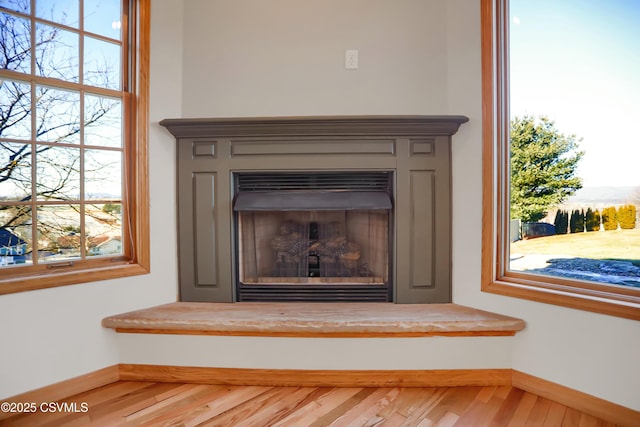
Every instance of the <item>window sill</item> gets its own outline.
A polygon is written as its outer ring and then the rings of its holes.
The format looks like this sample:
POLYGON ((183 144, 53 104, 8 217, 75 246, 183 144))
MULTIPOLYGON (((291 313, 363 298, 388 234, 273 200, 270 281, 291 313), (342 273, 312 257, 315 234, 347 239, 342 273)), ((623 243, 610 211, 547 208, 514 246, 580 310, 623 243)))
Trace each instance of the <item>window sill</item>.
POLYGON ((52 272, 48 271, 41 274, 26 276, 20 276, 0 280, 0 295, 55 287, 69 285, 140 275, 149 273, 148 268, 141 264, 123 262, 112 266, 80 270, 60 271, 52 272))
POLYGON ((409 337, 432 336, 511 336, 526 327, 523 320, 453 304, 339 303, 211 303, 178 302, 113 316, 103 319, 103 326, 124 333, 249 336, 328 337, 409 337))
POLYGON ((496 280, 483 284, 481 291, 507 296, 576 309, 634 320, 640 320, 640 298, 633 295, 622 295, 618 293, 611 293, 598 289, 594 289, 571 287, 563 283, 535 282, 537 281, 509 277, 507 281, 496 280))

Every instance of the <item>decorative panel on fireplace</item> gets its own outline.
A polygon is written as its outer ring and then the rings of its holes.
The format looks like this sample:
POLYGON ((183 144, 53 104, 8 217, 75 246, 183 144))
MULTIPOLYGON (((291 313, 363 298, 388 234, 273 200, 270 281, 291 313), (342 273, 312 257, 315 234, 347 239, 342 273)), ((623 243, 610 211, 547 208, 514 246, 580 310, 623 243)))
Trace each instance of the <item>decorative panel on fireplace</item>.
POLYGON ((450 151, 451 137, 468 118, 461 116, 373 116, 365 117, 241 118, 235 119, 168 119, 161 122, 178 140, 178 239, 180 278, 180 300, 185 301, 390 301, 400 303, 451 302, 450 151))

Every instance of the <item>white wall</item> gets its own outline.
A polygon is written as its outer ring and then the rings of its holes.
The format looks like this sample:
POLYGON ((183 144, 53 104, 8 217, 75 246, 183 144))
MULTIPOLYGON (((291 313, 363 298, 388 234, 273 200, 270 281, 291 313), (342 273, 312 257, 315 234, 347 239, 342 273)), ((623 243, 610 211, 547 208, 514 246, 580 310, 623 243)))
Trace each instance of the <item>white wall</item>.
MULTIPOLYGON (((171 139, 156 123, 164 117, 203 117, 364 114, 463 114, 471 118, 453 138, 453 282, 454 302, 526 319, 528 327, 513 339, 512 367, 519 370, 640 411, 640 368, 640 323, 480 292, 481 103, 479 0, 187 0, 153 0, 151 136, 152 276, 25 293, 0 297, 0 322, 7 326, 0 355, 0 396, 10 395, 117 363, 113 332, 100 329, 100 320, 103 316, 174 300, 176 289, 173 148, 171 139), (343 69, 344 49, 359 49, 360 69, 351 72, 343 69)), ((229 360, 240 359, 247 339, 239 348, 224 347, 229 360)), ((355 347, 358 340, 346 340, 355 347)))
POLYGON ((444 1, 402 0, 398 2, 390 0, 270 0, 266 1, 190 0, 185 5, 184 86, 183 111, 185 117, 275 116, 365 114, 439 114, 446 105, 446 59, 444 1), (345 49, 358 49, 360 69, 348 71, 344 69, 345 49))

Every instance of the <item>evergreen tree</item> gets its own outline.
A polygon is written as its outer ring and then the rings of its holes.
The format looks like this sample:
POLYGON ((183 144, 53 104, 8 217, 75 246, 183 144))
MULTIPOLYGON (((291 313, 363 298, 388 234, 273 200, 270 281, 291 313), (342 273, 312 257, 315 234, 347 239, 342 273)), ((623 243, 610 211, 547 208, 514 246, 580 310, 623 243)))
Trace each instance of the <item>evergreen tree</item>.
POLYGON ((568 228, 568 211, 558 210, 555 217, 554 222, 556 229, 556 234, 567 234, 568 228))
POLYGON ((550 206, 561 204, 569 196, 582 187, 581 179, 575 175, 578 164, 584 153, 578 150, 578 142, 575 135, 564 135, 555 128, 554 122, 545 117, 537 118, 526 116, 522 118, 517 117, 512 120, 510 134, 511 138, 510 147, 511 177, 510 198, 512 218, 518 218, 526 222, 536 222, 544 217, 550 206))
POLYGON ((585 227, 587 232, 594 231, 598 231, 600 228, 600 214, 598 210, 593 211, 591 208, 588 208, 585 215, 585 227))
POLYGON ((577 209, 572 212, 570 220, 570 229, 571 233, 575 233, 584 232, 585 224, 585 218, 584 213, 580 210, 577 209))
POLYGON ((612 206, 603 209, 602 214, 602 222, 605 230, 616 230, 618 226, 616 208, 612 206))
POLYGON ((628 204, 630 205, 625 205, 618 208, 617 214, 617 218, 621 229, 634 229, 636 225, 636 206, 628 204))

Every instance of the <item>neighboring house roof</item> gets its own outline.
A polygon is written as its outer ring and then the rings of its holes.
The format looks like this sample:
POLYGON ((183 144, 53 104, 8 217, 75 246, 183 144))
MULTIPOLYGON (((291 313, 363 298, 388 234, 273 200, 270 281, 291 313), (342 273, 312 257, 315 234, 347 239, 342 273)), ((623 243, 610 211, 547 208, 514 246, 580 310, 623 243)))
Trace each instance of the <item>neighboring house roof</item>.
POLYGON ((0 231, 0 247, 9 247, 26 244, 27 242, 23 240, 3 227, 0 231))

